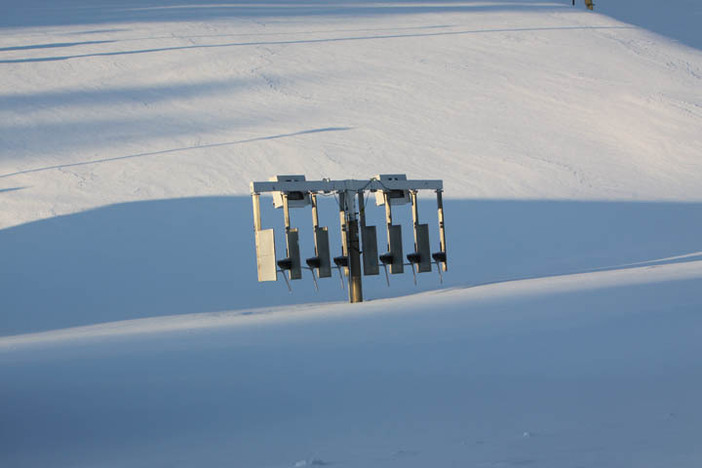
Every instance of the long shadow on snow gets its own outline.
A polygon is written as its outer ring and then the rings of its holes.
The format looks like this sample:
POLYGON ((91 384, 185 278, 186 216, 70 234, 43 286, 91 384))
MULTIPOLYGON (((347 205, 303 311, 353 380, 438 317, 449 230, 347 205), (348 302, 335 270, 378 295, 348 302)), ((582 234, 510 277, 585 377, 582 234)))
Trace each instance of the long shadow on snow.
POLYGON ((194 83, 174 83, 154 85, 132 86, 112 86, 108 88, 61 90, 36 90, 26 93, 15 92, 11 94, 0 94, 0 107, 7 109, 14 109, 33 110, 60 107, 89 107, 123 105, 127 103, 140 104, 147 103, 151 105, 176 98, 181 99, 192 99, 207 96, 233 93, 250 88, 256 81, 250 80, 227 78, 226 80, 220 79, 201 80, 194 83))
MULTIPOLYGON (((283 281, 257 284, 250 201, 248 197, 211 197, 125 203, 0 230, 1 335, 13 334, 133 318, 225 310, 315 301, 345 301, 338 275, 320 281, 321 292, 315 294, 309 271, 303 281, 293 282, 293 293, 289 294, 283 281)), ((697 259, 702 251, 702 203, 665 203, 446 200, 449 264, 443 287, 462 286, 514 279, 614 268, 633 263, 653 264, 697 259)), ((410 270, 403 275, 391 276, 391 288, 386 288, 384 275, 364 278, 364 293, 368 300, 442 287, 436 273, 418 275, 419 286, 414 286, 410 270)), ((333 254, 338 254, 338 216, 334 199, 326 198, 320 201, 320 224, 330 226, 333 254)), ((303 256, 312 256, 309 211, 293 211, 293 225, 300 228, 303 256)), ((420 208, 420 216, 432 226, 432 249, 437 247, 435 204, 426 200, 420 208)), ((405 254, 413 247, 408 207, 400 207, 394 211, 396 220, 404 218, 405 254)), ((379 226, 380 249, 384 249, 383 209, 368 206, 369 223, 379 226)), ((264 227, 281 227, 282 215, 264 202, 264 227)), ((277 242, 279 258, 284 255, 284 242, 279 228, 277 242)))
POLYGON ((592 30, 605 29, 628 29, 628 26, 601 27, 593 26, 567 26, 561 27, 508 28, 486 29, 440 32, 404 34, 391 34, 368 36, 354 36, 318 39, 281 40, 269 41, 240 42, 219 44, 208 44, 141 49, 121 51, 95 52, 91 53, 48 57, 14 59, 0 60, 0 64, 59 61, 73 59, 94 57, 132 55, 200 49, 242 47, 280 45, 296 45, 356 41, 382 40, 425 37, 465 35, 492 33, 550 31, 592 30))
POLYGON ((44 49, 51 49, 58 48, 73 47, 85 45, 91 45, 112 43, 115 41, 109 40, 102 40, 100 41, 92 41, 74 42, 56 43, 38 44, 22 46, 18 46, 6 47, 0 48, 0 52, 17 51, 21 50, 44 49))

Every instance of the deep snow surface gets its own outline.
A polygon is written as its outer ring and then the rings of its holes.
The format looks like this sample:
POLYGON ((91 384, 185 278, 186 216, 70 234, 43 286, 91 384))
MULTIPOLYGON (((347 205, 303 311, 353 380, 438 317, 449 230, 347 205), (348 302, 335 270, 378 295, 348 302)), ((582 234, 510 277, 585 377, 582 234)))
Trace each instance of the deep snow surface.
POLYGON ((151 319, 0 339, 0 360, 3 376, 0 436, 6 466, 144 467, 183 466, 290 467, 294 466, 407 467, 446 466, 503 467, 529 466, 548 467, 696 467, 700 462, 699 430, 702 424, 700 356, 700 326, 702 262, 685 263, 443 291, 359 305, 316 306, 151 319))
MULTIPOLYGON (((415 178, 443 178, 446 183, 448 235, 452 269, 446 285, 477 284, 519 278, 576 272, 700 253, 702 178, 701 52, 634 26, 563 2, 270 2, 100 2, 5 2, 5 26, 0 32, 0 245, 1 309, 9 312, 0 324, 0 335, 148 316, 211 311, 345 298, 335 279, 324 281, 318 296, 309 283, 296 284, 291 297, 282 284, 258 285, 255 280, 248 183, 279 173, 305 173, 308 177, 365 178, 384 172, 404 172, 415 178)), ((641 2, 623 2, 646 17, 653 27, 661 19, 698 14, 685 2, 668 2, 664 15, 641 2)), ((409 278, 394 278, 392 289, 385 288, 383 277, 367 280, 368 299, 416 292, 409 278)), ((338 231, 335 209, 330 201, 322 214, 323 223, 338 231)), ((422 275, 419 290, 439 287, 437 275, 422 275)), ((295 227, 309 229, 309 213, 293 213, 295 227)), ((435 228, 434 211, 429 200, 421 215, 435 228)), ((281 214, 268 211, 263 223, 280 226, 281 214)), ((304 254, 311 252, 310 236, 302 237, 304 254)), ((382 212, 374 208, 375 224, 382 223, 382 212)))
MULTIPOLYGON (((594 13, 564 1, 215 1, 0 0, 0 402, 0 465, 15 467, 292 466, 423 467, 700 467, 702 425, 701 298, 702 276, 702 62, 698 4, 688 2, 599 1, 594 13), (437 275, 393 277, 390 290, 381 277, 365 280, 366 304, 346 305, 336 277, 322 282, 318 295, 306 279, 289 294, 283 284, 256 284, 248 182, 280 173, 304 173, 309 177, 366 178, 385 171, 445 180, 450 268, 441 286, 437 275)), ((294 212, 293 223, 302 230, 303 254, 309 254, 309 213, 294 212)), ((322 202, 322 222, 338 237, 334 199, 322 202)), ((433 201, 425 199, 419 209, 436 239, 433 201)), ((280 227, 280 214, 266 205, 264 224, 280 227)), ((382 211, 368 207, 371 223, 382 224, 382 211)))

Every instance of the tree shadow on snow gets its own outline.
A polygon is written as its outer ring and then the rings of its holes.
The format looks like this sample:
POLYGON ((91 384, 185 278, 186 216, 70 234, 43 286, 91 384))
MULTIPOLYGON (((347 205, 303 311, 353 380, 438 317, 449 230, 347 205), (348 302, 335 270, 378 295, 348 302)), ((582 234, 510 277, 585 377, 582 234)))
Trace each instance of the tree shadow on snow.
MULTIPOLYGON (((276 283, 257 283, 250 198, 246 197, 211 197, 125 203, 26 224, 0 231, 0 281, 2 285, 0 336, 119 320, 166 315, 230 310, 317 301, 346 301, 337 272, 333 278, 320 280, 320 292, 315 292, 309 271, 304 273, 304 280, 292 282, 293 292, 289 293, 282 279, 276 283)), ((702 253, 702 203, 654 203, 480 200, 447 200, 445 204, 448 240, 449 268, 441 285, 436 271, 419 275, 417 287, 408 268, 404 275, 390 275, 391 287, 387 288, 384 275, 364 278, 364 295, 369 300, 444 287, 459 287, 524 278, 701 259, 702 253)), ((330 227, 333 255, 339 255, 338 214, 334 198, 320 200, 320 223, 330 227)), ((302 257, 313 256, 310 210, 297 210, 292 213, 293 226, 300 228, 302 257)), ((283 257, 282 215, 265 202, 263 215, 264 227, 277 227, 278 258, 283 257)), ((430 224, 433 250, 438 248, 435 206, 429 198, 420 205, 420 219, 430 224)), ((403 221, 405 254, 413 249, 409 207, 398 207, 394 213, 396 222, 403 221)), ((378 225, 379 251, 384 251, 384 211, 370 205, 367 210, 369 224, 378 225)))
POLYGON ((42 62, 47 62, 96 57, 105 57, 148 54, 152 53, 202 49, 267 46, 278 45, 298 45, 341 42, 383 40, 428 37, 466 35, 517 32, 591 30, 610 29, 629 29, 629 26, 565 26, 561 27, 496 28, 455 31, 410 33, 365 35, 350 35, 341 37, 318 39, 304 39, 272 40, 193 45, 138 49, 117 51, 94 52, 81 54, 0 60, 0 64, 42 62))

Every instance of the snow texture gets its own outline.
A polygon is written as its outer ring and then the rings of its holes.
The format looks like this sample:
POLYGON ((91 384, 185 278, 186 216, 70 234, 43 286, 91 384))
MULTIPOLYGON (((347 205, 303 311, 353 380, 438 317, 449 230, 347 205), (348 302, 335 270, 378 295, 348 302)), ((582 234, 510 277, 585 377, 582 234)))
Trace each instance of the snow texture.
MULTIPOLYGON (((0 0, 0 397, 0 467, 305 466, 386 467, 699 467, 702 463, 702 360, 702 183, 702 30, 698 27, 702 7, 690 0, 597 2, 593 13, 568 1, 277 0, 264 2, 179 0, 0 0), (321 281, 316 294, 308 276, 288 293, 285 285, 256 283, 249 182, 278 174, 305 174, 309 178, 361 178, 396 172, 445 181, 449 268, 441 285, 437 274, 393 276, 388 289, 383 276, 364 279, 365 304, 348 305, 337 277, 321 281)), ((293 212, 293 225, 300 228, 303 256, 312 256, 309 212, 293 212)), ((321 199, 321 222, 339 239, 335 199, 321 199)), ((434 201, 421 197, 420 217, 431 225, 432 245, 438 244, 434 201)), ((264 225, 280 228, 282 215, 265 202, 264 225)), ((409 210, 397 209, 397 220, 405 222, 405 251, 410 251, 409 210)), ((368 206, 369 224, 383 226, 382 210, 368 206)))

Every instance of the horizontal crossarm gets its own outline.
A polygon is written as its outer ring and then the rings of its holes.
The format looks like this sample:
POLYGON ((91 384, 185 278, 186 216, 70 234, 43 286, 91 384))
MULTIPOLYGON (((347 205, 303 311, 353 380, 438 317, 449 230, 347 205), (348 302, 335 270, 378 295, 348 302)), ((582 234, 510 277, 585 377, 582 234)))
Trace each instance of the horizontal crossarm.
POLYGON ((376 179, 364 180, 349 179, 347 180, 328 180, 310 181, 280 182, 276 181, 254 182, 251 183, 251 193, 282 192, 327 193, 342 191, 349 191, 356 192, 368 190, 377 191, 400 190, 443 190, 443 180, 411 180, 381 181, 376 179))

